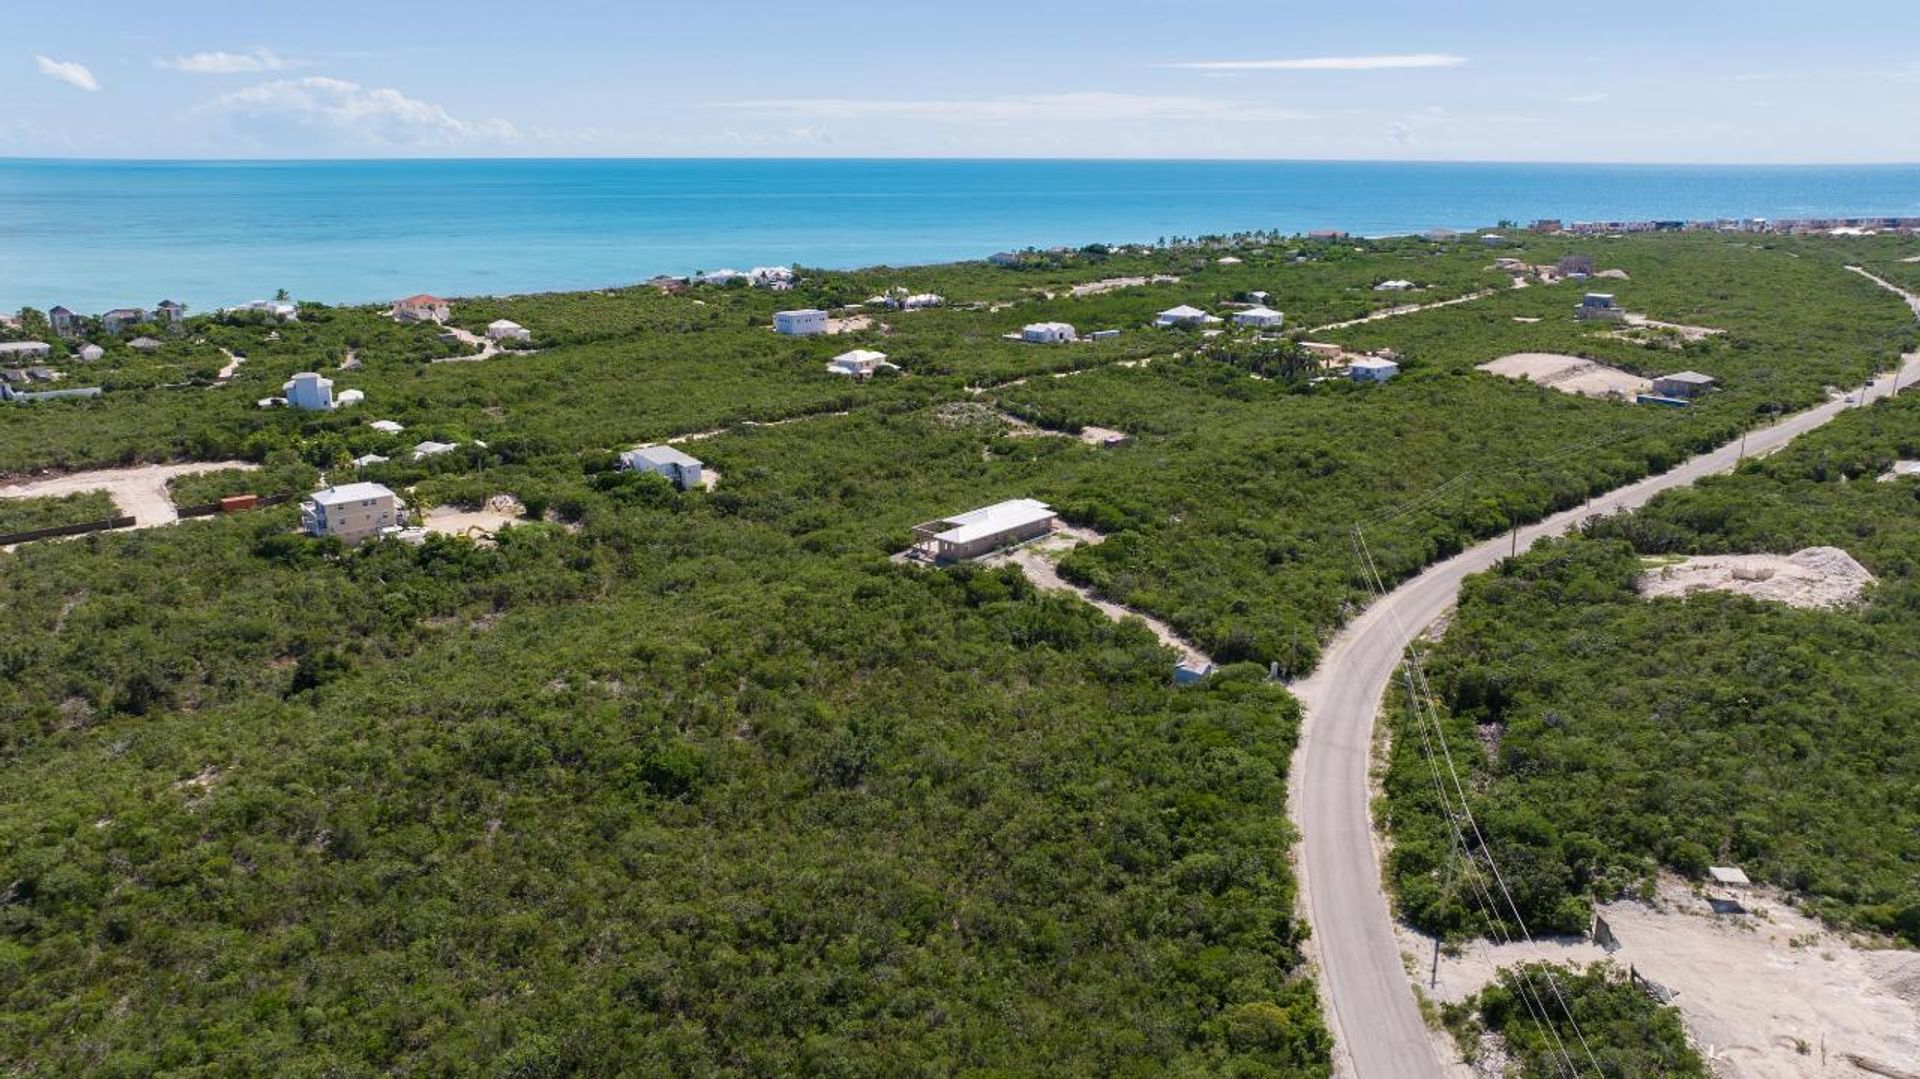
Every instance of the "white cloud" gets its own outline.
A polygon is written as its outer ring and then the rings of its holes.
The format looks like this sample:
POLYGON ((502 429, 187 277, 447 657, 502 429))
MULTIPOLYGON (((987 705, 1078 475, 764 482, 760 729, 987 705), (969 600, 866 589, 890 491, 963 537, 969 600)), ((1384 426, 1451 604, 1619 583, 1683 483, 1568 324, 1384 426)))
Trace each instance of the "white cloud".
POLYGON ((763 99, 711 103, 715 107, 793 117, 856 119, 869 118, 898 118, 950 122, 1058 122, 1132 120, 1270 120, 1303 118, 1304 114, 1295 110, 1258 103, 1183 96, 1157 96, 1102 92, 1071 93, 983 99, 911 100, 816 98, 763 99))
POLYGON ((1392 69, 1442 68, 1465 66, 1469 61, 1461 56, 1438 53, 1418 53, 1414 54, 1388 54, 1341 57, 1320 57, 1256 60, 1195 61, 1156 65, 1167 68, 1208 71, 1259 71, 1282 70, 1311 71, 1362 71, 1392 69))
POLYGON ((235 53, 216 50, 202 52, 170 60, 156 60, 156 65, 162 68, 193 74, 238 74, 280 71, 299 65, 264 47, 258 47, 248 53, 235 53))
POLYGON ((500 119, 468 121, 455 118, 442 106, 411 98, 392 88, 369 88, 349 81, 319 76, 268 82, 221 95, 204 108, 229 116, 255 137, 268 142, 301 141, 314 134, 343 145, 380 148, 408 147, 415 148, 451 147, 474 142, 517 140, 521 135, 511 123, 500 119))
POLYGON ((1563 101, 1569 104, 1595 104, 1603 102, 1609 99, 1610 95, 1604 91, 1566 97, 1563 101))
POLYGON ((42 74, 86 91, 98 91, 100 87, 97 81, 88 68, 78 62, 65 62, 57 61, 43 55, 36 55, 39 70, 42 74))

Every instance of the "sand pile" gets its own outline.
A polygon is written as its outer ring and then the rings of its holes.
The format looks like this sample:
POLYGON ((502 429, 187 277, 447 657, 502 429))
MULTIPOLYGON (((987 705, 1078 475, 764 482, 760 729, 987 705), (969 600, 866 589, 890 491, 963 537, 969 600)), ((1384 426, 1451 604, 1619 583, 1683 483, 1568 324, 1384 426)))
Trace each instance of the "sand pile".
POLYGON ((1639 591, 1645 597, 1684 596, 1702 590, 1726 591, 1804 608, 1839 607, 1854 602, 1875 577, 1845 551, 1835 547, 1810 547, 1786 556, 1766 554, 1697 556, 1649 569, 1638 580, 1639 591))
POLYGON ((1547 353, 1516 353, 1476 366, 1480 370, 1518 380, 1525 380, 1571 394, 1599 397, 1619 397, 1629 399, 1651 390, 1651 381, 1589 359, 1570 355, 1547 353))
POLYGON ((1920 476, 1920 460, 1898 460, 1886 472, 1877 477, 1880 482, 1889 482, 1905 476, 1920 476))

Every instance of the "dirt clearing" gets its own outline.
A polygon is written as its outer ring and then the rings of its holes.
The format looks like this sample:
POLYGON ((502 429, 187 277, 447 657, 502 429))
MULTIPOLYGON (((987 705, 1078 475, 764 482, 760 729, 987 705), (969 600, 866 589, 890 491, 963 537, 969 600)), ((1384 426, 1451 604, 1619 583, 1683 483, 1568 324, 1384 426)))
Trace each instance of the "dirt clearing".
POLYGON ((1110 278, 1073 286, 1070 291, 1070 296, 1079 297, 1099 294, 1123 288, 1157 284, 1179 283, 1180 277, 1171 275, 1154 275, 1152 277, 1136 276, 1110 278))
POLYGON ((1656 564, 1642 573, 1637 584, 1643 597, 1684 596, 1702 590, 1727 591, 1804 608, 1841 607, 1853 603, 1876 578, 1845 551, 1834 547, 1809 547, 1786 556, 1767 554, 1697 556, 1656 564))
POLYGON ((1594 397, 1631 399, 1642 393, 1650 392, 1653 383, 1649 380, 1589 359, 1569 355, 1545 353, 1515 353, 1478 365, 1476 369, 1509 378, 1529 381, 1567 393, 1594 397))
POLYGON ((230 469, 256 470, 259 465, 243 461, 225 461, 138 466, 130 468, 87 471, 34 480, 9 483, 0 487, 0 498, 19 498, 66 495, 98 490, 107 492, 123 514, 135 518, 134 528, 146 528, 179 520, 166 484, 172 477, 230 469))
MULTIPOLYGON (((1621 945, 1610 958, 1673 991, 1685 1025, 1717 1075, 1745 1079, 1862 1075, 1848 1055, 1912 1071, 1920 1067, 1920 953, 1861 947, 1801 913, 1768 888, 1740 888, 1739 901, 1749 914, 1716 915, 1707 899, 1724 897, 1720 888, 1704 895, 1687 881, 1669 877, 1661 880, 1655 905, 1619 901, 1598 908, 1621 945)), ((1457 958, 1441 956, 1438 986, 1428 987, 1432 940, 1402 928, 1402 948, 1423 992, 1439 1001, 1457 1001, 1491 981, 1495 968, 1534 958, 1586 963, 1607 955, 1591 942, 1558 940, 1508 947, 1475 941, 1457 958)))
POLYGON ((485 505, 477 508, 447 507, 435 507, 426 511, 424 528, 428 531, 452 536, 466 536, 478 533, 490 535, 510 523, 518 521, 524 516, 525 507, 512 495, 498 494, 488 499, 485 505))

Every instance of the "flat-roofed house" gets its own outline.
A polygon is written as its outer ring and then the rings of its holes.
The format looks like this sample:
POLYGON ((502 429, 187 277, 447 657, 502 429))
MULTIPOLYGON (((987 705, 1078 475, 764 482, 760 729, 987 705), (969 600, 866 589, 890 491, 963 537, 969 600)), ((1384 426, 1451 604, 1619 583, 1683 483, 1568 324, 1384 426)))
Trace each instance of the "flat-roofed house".
POLYGON ((523 341, 530 341, 530 332, 518 323, 505 319, 500 319, 489 323, 486 329, 486 338, 496 341, 514 340, 523 341))
POLYGON ((394 305, 392 315, 396 320, 404 322, 444 322, 450 318, 450 305, 448 301, 428 294, 419 294, 397 301, 394 305))
POLYGON ((1283 325, 1284 314, 1264 306, 1255 306, 1234 313, 1232 317, 1236 325, 1259 328, 1277 328, 1283 325))
POLYGON ((819 309, 797 309, 777 312, 774 316, 774 328, 777 333, 790 336, 807 336, 825 333, 827 329, 827 313, 819 309))
POLYGON ((283 385, 283 395, 290 407, 308 410, 323 411, 334 409, 333 381, 315 372, 300 372, 283 385))
POLYGON ((939 562, 952 562, 978 557, 1000 548, 1049 534, 1057 523, 1057 514, 1046 503, 1020 497, 964 513, 914 526, 912 530, 916 537, 914 551, 923 557, 939 562))
POLYGON ((1716 381, 1713 377, 1693 371, 1683 371, 1653 379, 1652 392, 1658 396, 1683 400, 1690 400, 1708 392, 1716 386, 1716 381))
POLYGON ((300 506, 301 530, 312 536, 333 536, 348 544, 357 544, 399 524, 399 504, 394 492, 379 483, 357 482, 322 489, 313 493, 300 506))
POLYGON ((51 355, 51 347, 47 342, 34 341, 0 342, 0 363, 15 364, 32 359, 45 359, 51 355))
POLYGON ((864 378, 870 377, 880 370, 899 370, 898 366, 888 361, 885 353, 863 349, 855 349, 837 356, 828 363, 826 368, 829 373, 864 378))
POLYGON ((1041 343, 1045 344, 1071 342, 1077 340, 1077 331, 1072 325, 1064 322, 1039 322, 1025 325, 1020 332, 1021 340, 1032 343, 1041 343))
POLYGON ((1414 289, 1415 285, 1412 281, 1401 279, 1389 279, 1374 286, 1374 291, 1404 291, 1414 289))
POLYGON ((1399 365, 1394 361, 1374 356, 1364 356, 1355 359, 1349 364, 1348 373, 1350 379, 1355 382, 1384 382, 1394 377, 1399 371, 1399 365))
POLYGON ((702 462, 675 447, 666 445, 641 445, 620 454, 619 467, 623 470, 652 472, 663 476, 681 490, 688 490, 701 485, 704 477, 704 467, 702 462))
POLYGON ((1580 320, 1593 321, 1624 321, 1626 312, 1616 305, 1614 294, 1590 292, 1584 295, 1580 304, 1576 306, 1575 317, 1580 320))

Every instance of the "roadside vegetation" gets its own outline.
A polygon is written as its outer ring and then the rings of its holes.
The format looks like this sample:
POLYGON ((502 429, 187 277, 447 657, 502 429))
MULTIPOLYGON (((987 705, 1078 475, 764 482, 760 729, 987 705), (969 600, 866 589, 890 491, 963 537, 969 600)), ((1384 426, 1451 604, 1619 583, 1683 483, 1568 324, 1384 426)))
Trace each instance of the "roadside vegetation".
POLYGON ((0 535, 31 531, 44 528, 95 521, 117 516, 119 512, 111 497, 103 490, 60 496, 0 499, 0 535))
POLYGON ((1483 1037, 1493 1035, 1510 1064, 1506 1074, 1521 1079, 1554 1079, 1569 1074, 1596 1074, 1606 1079, 1706 1079, 1713 1074, 1700 1054, 1689 1042, 1676 1009, 1656 1002, 1622 970, 1605 962, 1582 968, 1543 963, 1502 969, 1496 981, 1470 999, 1443 1008, 1443 1020, 1470 1064, 1485 1058, 1483 1037))
MULTIPOLYGON (((1638 892, 1661 866, 1699 879, 1709 865, 1740 865, 1754 880, 1780 886, 1833 923, 1920 943, 1920 800, 1920 741, 1914 737, 1912 692, 1920 671, 1920 477, 1880 481, 1896 460, 1920 458, 1920 398, 1904 396, 1844 415, 1770 458, 1745 463, 1737 473, 1664 494, 1639 513, 1599 520, 1579 537, 1541 546, 1467 583, 1455 618, 1428 662, 1452 749, 1493 852, 1533 932, 1579 932, 1588 924, 1590 902, 1638 892), (1856 608, 1805 610, 1720 592, 1648 601, 1634 589, 1649 556, 1707 553, 1791 552, 1812 545, 1848 550, 1879 579, 1856 608)), ((1484 915, 1448 882, 1450 853, 1428 769, 1409 721, 1396 715, 1387 805, 1395 843, 1390 868, 1405 916, 1426 931, 1454 937, 1486 932, 1484 915)))

